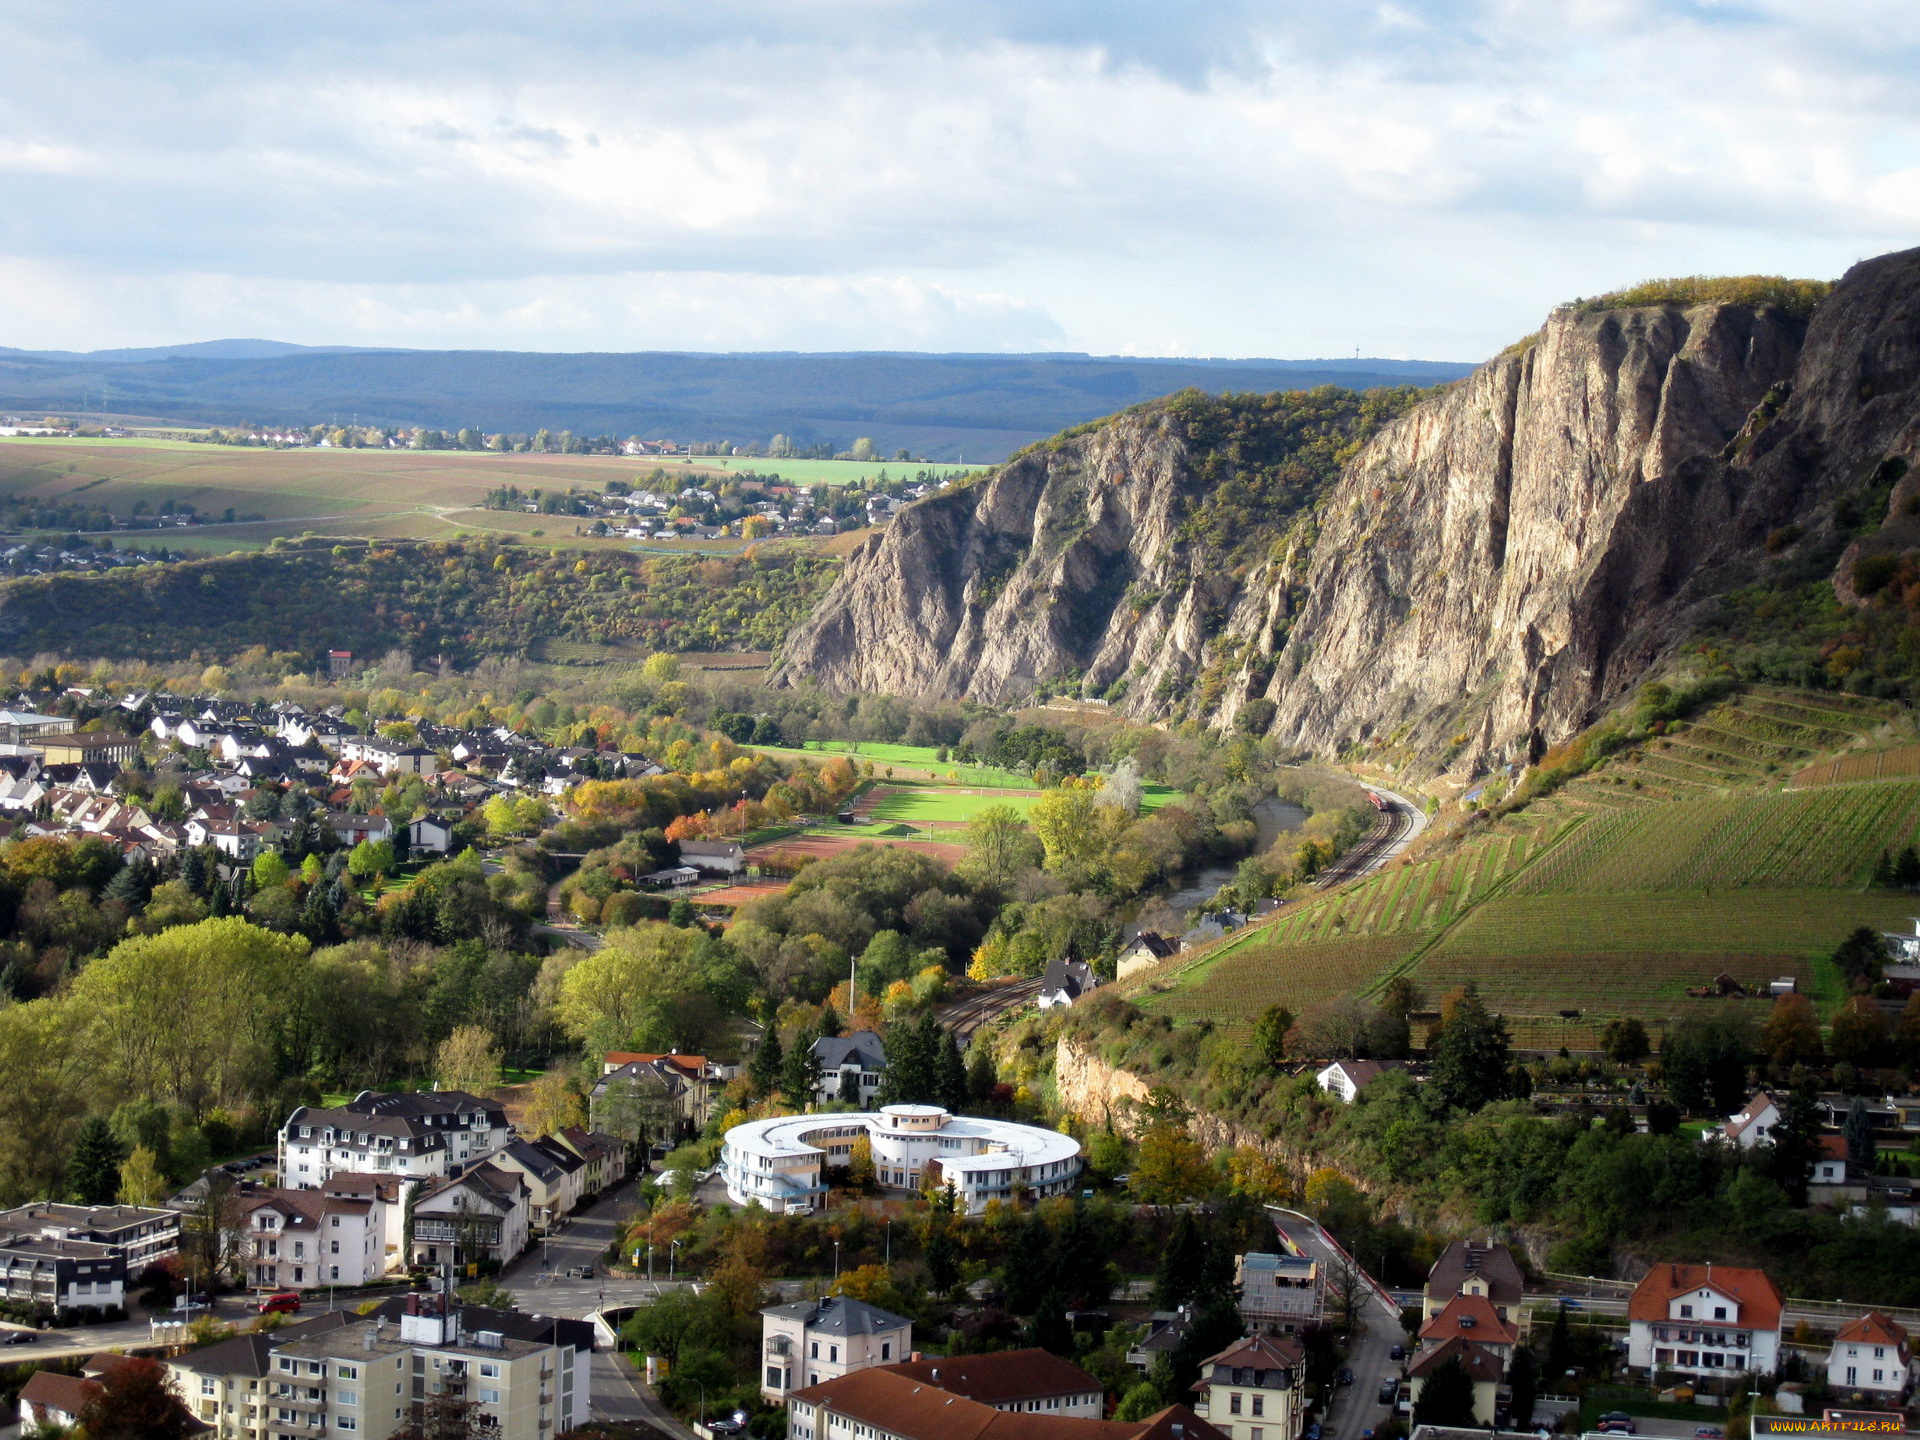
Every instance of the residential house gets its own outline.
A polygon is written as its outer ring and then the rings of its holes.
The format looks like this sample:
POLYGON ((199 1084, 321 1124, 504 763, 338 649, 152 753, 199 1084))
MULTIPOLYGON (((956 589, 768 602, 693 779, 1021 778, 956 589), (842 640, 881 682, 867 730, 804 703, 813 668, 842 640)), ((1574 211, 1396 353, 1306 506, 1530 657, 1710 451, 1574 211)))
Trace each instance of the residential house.
POLYGON ((556 1138, 587 1163, 583 1184, 583 1194, 596 1195, 616 1185, 625 1178, 628 1170, 628 1143, 614 1135, 597 1130, 590 1131, 576 1126, 562 1128, 556 1138))
POLYGON ((1778 1100, 1768 1091, 1758 1090, 1748 1099, 1740 1112, 1728 1118, 1722 1127, 1722 1135, 1741 1149, 1751 1149, 1769 1140, 1773 1130, 1780 1122, 1781 1110, 1778 1100))
POLYGON ((1255 1334, 1202 1361, 1197 1387, 1202 1403, 1195 1408, 1215 1429, 1235 1440, 1296 1440, 1303 1428, 1305 1407, 1303 1396, 1305 1357, 1300 1340, 1255 1334))
POLYGON ((1043 1009, 1070 1005, 1082 995, 1097 987, 1099 980, 1089 965, 1083 962, 1055 959, 1048 962, 1044 970, 1036 1002, 1038 1008, 1043 1009))
POLYGON ((695 1086, 683 1070, 660 1057, 648 1062, 634 1061, 603 1074, 593 1085, 588 1098, 590 1124, 596 1131, 632 1135, 634 1140, 662 1141, 680 1130, 693 1128, 695 1086))
POLYGON ((910 1359, 889 1368, 908 1378, 999 1411, 1100 1418, 1105 1395, 1100 1381, 1078 1366, 1043 1349, 1029 1348, 953 1358, 910 1359))
POLYGON ((1192 1324, 1194 1317, 1191 1305, 1182 1305, 1171 1311, 1155 1311, 1150 1314, 1145 1334, 1126 1354, 1127 1364, 1143 1372, 1149 1371, 1161 1356, 1170 1357, 1179 1348, 1192 1324))
POLYGON ((1408 1367, 1408 1390, 1413 1404, 1417 1405, 1427 1382, 1438 1369, 1457 1356, 1472 1381, 1474 1418, 1479 1424, 1491 1427, 1495 1422, 1500 1406, 1500 1386, 1504 1371, 1504 1362, 1489 1349, 1472 1340, 1456 1336, 1417 1355, 1408 1367))
POLYGON ((1783 1294, 1763 1270, 1739 1267, 1664 1263, 1654 1266, 1638 1284, 1629 1302, 1628 1365, 1647 1374, 1659 1370, 1676 1373, 1695 1383, 1728 1378, 1739 1372, 1770 1373, 1779 1367, 1783 1294))
POLYGON ((364 841, 377 841, 391 838, 393 831, 391 821, 384 815, 328 810, 322 818, 322 822, 334 835, 342 846, 350 848, 364 841))
POLYGON ((1341 1060, 1330 1064, 1316 1074, 1316 1080, 1321 1090, 1336 1096, 1344 1103, 1352 1104, 1363 1089, 1391 1069, 1401 1068, 1396 1062, 1365 1060, 1341 1060))
POLYGON ((849 1296, 835 1296, 763 1308, 763 1399, 777 1405, 792 1392, 838 1378, 863 1368, 907 1360, 912 1355, 910 1320, 849 1296))
POLYGON ((814 1096, 818 1102, 840 1101, 854 1104, 857 1108, 867 1109, 877 1091, 886 1068, 885 1044, 875 1032, 863 1030, 846 1036, 822 1037, 814 1041, 811 1050, 819 1075, 814 1096))
POLYGON ((1817 1150, 1809 1180, 1810 1196, 1817 1204, 1849 1199, 1865 1201, 1866 1195, 1866 1176, 1855 1174, 1850 1161, 1847 1141, 1843 1135, 1823 1134, 1816 1137, 1817 1150))
POLYGON ((1418 1342, 1422 1352, 1439 1348, 1457 1339, 1468 1342, 1490 1354, 1504 1367, 1520 1338, 1517 1322, 1502 1319, 1488 1295, 1462 1292, 1454 1296, 1421 1325, 1418 1342))
POLYGON ((1318 1261, 1310 1255, 1251 1252, 1236 1257, 1236 1281, 1241 1295, 1240 1310, 1245 1323, 1253 1333, 1294 1334, 1307 1325, 1321 1322, 1324 1314, 1324 1285, 1318 1261))
POLYGON ((342 740, 339 749, 340 760, 347 762, 362 762, 373 767, 383 776, 406 775, 429 777, 437 773, 439 766, 435 753, 420 745, 391 740, 376 736, 356 736, 342 740))
POLYGON ((1179 947, 1177 943, 1156 932, 1144 930, 1119 954, 1116 971, 1117 978, 1125 978, 1136 971, 1148 968, 1178 953, 1179 947))
POLYGON ((199 1350, 190 1350, 166 1360, 171 1384, 196 1419, 213 1429, 222 1440, 274 1440, 273 1418, 264 1400, 274 1369, 274 1346, 335 1331, 357 1318, 350 1309, 319 1314, 272 1331, 242 1334, 199 1350))
POLYGON ((413 1205, 412 1264, 436 1268, 446 1264, 461 1266, 488 1260, 503 1265, 520 1255, 528 1245, 531 1213, 530 1191, 523 1174, 483 1161, 456 1177, 430 1182, 413 1205))
POLYGON ((299 1107, 288 1117, 278 1137, 278 1165, 281 1182, 299 1188, 318 1188, 336 1172, 388 1173, 419 1178, 445 1176, 465 1164, 495 1154, 512 1136, 502 1104, 456 1091, 440 1091, 385 1094, 365 1090, 352 1102, 340 1108, 299 1107))
POLYGON ((517 1172, 523 1176, 528 1187, 532 1222, 543 1229, 548 1229, 561 1217, 572 1212, 580 1199, 586 1162, 552 1136, 534 1139, 514 1138, 489 1157, 490 1163, 501 1169, 517 1172))
POLYGON ((21 1434, 32 1434, 38 1431, 68 1431, 76 1426, 80 1415, 92 1401, 105 1393, 103 1386, 93 1379, 47 1370, 36 1370, 29 1377, 19 1393, 18 1411, 21 1434))
POLYGON ((400 1265, 405 1237, 408 1196, 413 1189, 431 1182, 393 1175, 337 1171, 319 1187, 325 1195, 377 1202, 381 1223, 380 1245, 385 1270, 391 1271, 400 1265))
MULTIPOLYGON (((1920 962, 1920 917, 1913 917, 1913 932, 1882 932, 1882 938, 1885 943, 1889 957, 1895 961, 1920 962)), ((0 716, 0 722, 4 722, 4 716, 0 716)))
POLYGON ((1912 1357, 1907 1329, 1877 1311, 1849 1321, 1838 1330, 1827 1360, 1827 1380, 1833 1392, 1897 1408, 1905 1397, 1910 1382, 1912 1357))
POLYGON ((452 848, 454 827, 452 822, 440 817, 426 816, 413 820, 406 828, 407 844, 410 852, 416 854, 447 855, 452 848))
POLYGON ((88 1241, 108 1247, 126 1261, 129 1275, 137 1276, 142 1269, 178 1252, 181 1215, 173 1209, 125 1205, 92 1206, 54 1202, 38 1202, 0 1212, 0 1234, 35 1235, 51 1239, 88 1241))
POLYGON ((704 872, 727 874, 737 874, 746 868, 745 849, 736 842, 720 840, 689 840, 678 843, 682 861, 704 872))
POLYGON ((238 1205, 245 1218, 244 1262, 249 1284, 268 1290, 303 1290, 332 1285, 359 1286, 379 1279, 386 1269, 384 1206, 378 1198, 354 1197, 313 1190, 270 1188, 242 1196, 238 1205))
POLYGON ((1422 1299, 1422 1322, 1433 1319, 1457 1296, 1478 1296, 1487 1300, 1499 1322, 1516 1324, 1524 1331, 1527 1316, 1523 1304, 1524 1276, 1507 1247, 1487 1239, 1450 1242, 1430 1271, 1422 1299))
POLYGON ((1173 1405, 1141 1421, 1120 1422, 1059 1414, 1003 1411, 912 1378, 895 1365, 864 1369, 790 1394, 787 1405, 790 1440, 1227 1440, 1224 1433, 1183 1406, 1173 1405))
POLYGON ((612 1078, 615 1071, 632 1064, 644 1067, 666 1066, 666 1071, 678 1076, 687 1088, 683 1093, 683 1107, 685 1116, 696 1128, 704 1125, 709 1117, 718 1091, 736 1071, 734 1067, 722 1067, 701 1055, 682 1055, 677 1052, 655 1053, 613 1051, 606 1054, 603 1061, 602 1083, 612 1078))

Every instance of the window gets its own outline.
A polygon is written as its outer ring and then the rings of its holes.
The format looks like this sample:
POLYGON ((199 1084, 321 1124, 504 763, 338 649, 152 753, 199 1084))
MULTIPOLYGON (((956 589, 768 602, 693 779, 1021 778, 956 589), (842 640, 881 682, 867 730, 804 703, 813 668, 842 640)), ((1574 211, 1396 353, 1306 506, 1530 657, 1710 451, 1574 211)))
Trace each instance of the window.
POLYGON ((810 1354, 809 1358, 818 1360, 819 1356, 819 1343, 816 1341, 810 1343, 810 1354))
POLYGON ((346 1416, 337 1416, 334 1422, 336 1429, 343 1431, 357 1431, 357 1421, 354 1417, 346 1416))
POLYGON ((340 1219, 337 1215, 332 1217, 331 1218, 331 1228, 340 1228, 340 1219))
POLYGON ((881 1349, 881 1358, 883 1362, 891 1360, 892 1342, 882 1342, 881 1349))
POLYGON ((1255 1416, 1264 1416, 1264 1396, 1256 1394, 1251 1397, 1251 1413, 1255 1416))
POLYGON ((500 1374, 500 1368, 497 1364, 482 1362, 479 1368, 481 1378, 498 1378, 500 1374))
POLYGON ((338 1255, 340 1252, 340 1243, 337 1239, 330 1242, 331 1248, 330 1253, 338 1255))
POLYGON ((211 1377, 202 1377, 200 1382, 201 1394, 205 1396, 214 1396, 217 1392, 217 1384, 211 1377))
POLYGON ((1714 1319, 1719 1320, 1725 1320, 1727 1316, 1726 1306, 1716 1306, 1714 1309, 1714 1319))
POLYGON ((1687 1303, 1680 1306, 1680 1314, 1681 1318, 1689 1319, 1693 1318, 1693 1307, 1687 1303))
POLYGON ((338 1377, 344 1380, 358 1379, 357 1366, 341 1364, 338 1368, 338 1377))
POLYGON ((342 1406, 356 1406, 358 1402, 358 1392, 354 1390, 341 1389, 336 1391, 336 1403, 342 1406))
POLYGON ((777 1389, 783 1388, 783 1373, 781 1369, 770 1365, 766 1371, 766 1388, 777 1389))
POLYGON ((336 1265, 330 1267, 330 1279, 337 1282, 340 1278, 340 1268, 336 1265))
POLYGON ((1229 1395, 1229 1414, 1236 1415, 1241 1414, 1243 1398, 1240 1393, 1234 1392, 1229 1395))
POLYGON ((498 1389, 492 1388, 481 1388, 478 1392, 480 1403, 487 1404, 499 1404, 500 1394, 498 1389))

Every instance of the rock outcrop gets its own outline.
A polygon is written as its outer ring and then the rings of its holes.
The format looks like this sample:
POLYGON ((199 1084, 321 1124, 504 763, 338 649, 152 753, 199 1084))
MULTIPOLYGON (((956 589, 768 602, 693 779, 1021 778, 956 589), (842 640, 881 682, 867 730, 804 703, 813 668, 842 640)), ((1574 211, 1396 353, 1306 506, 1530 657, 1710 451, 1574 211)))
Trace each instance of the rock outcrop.
POLYGON ((1148 407, 1016 458, 983 483, 913 505, 852 557, 836 586, 788 641, 777 673, 842 688, 1015 701, 1045 684, 1109 698, 1132 715, 1243 724, 1320 754, 1366 743, 1378 754, 1461 770, 1530 759, 1583 726, 1674 655, 1720 592, 1763 571, 1782 542, 1832 565, 1853 499, 1892 516, 1885 539, 1860 541, 1848 556, 1903 545, 1920 476, 1902 479, 1920 431, 1920 250, 1856 265, 1808 321, 1771 306, 1565 307, 1540 332, 1385 427, 1300 509, 1266 517, 1260 546, 1240 546, 1233 563, 1195 541, 1185 521, 1221 481, 1219 463, 1203 464, 1177 406, 1148 407))

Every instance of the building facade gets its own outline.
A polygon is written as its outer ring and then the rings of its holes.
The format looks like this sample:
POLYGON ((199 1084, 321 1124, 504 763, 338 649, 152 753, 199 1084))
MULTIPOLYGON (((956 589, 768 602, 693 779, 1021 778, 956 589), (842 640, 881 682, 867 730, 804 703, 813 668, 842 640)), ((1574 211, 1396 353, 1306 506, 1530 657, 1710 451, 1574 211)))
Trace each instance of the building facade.
POLYGON ((240 1204, 246 1221, 243 1257, 248 1284, 260 1289, 301 1291, 332 1285, 358 1286, 379 1280, 386 1270, 385 1205, 380 1199, 287 1189, 267 1189, 242 1197, 240 1204))
POLYGON ((1236 1280, 1241 1296, 1241 1312, 1246 1325, 1256 1333, 1291 1334, 1324 1318, 1325 1288, 1317 1259, 1304 1255, 1252 1252, 1236 1257, 1236 1280))
POLYGON ((1857 1396, 1868 1402, 1897 1407, 1906 1395, 1911 1379, 1911 1354, 1907 1330, 1883 1314, 1874 1312, 1847 1322, 1838 1331, 1827 1361, 1828 1384, 1836 1396, 1857 1396))
POLYGON ((1256 1334, 1203 1361, 1197 1388, 1203 1401, 1199 1409, 1208 1422, 1232 1440, 1297 1440, 1303 1428, 1305 1408, 1302 1399, 1305 1359, 1301 1341, 1256 1334))
POLYGON ((728 1130, 721 1157, 728 1197, 738 1204, 756 1203, 776 1213, 812 1212, 826 1188, 825 1169, 849 1163, 856 1143, 868 1141, 878 1182, 884 1189, 912 1191, 924 1186, 952 1186, 965 1214, 981 1214, 990 1200, 1036 1199, 1071 1193, 1082 1166, 1079 1142, 1057 1132, 1004 1121, 954 1116, 935 1106, 893 1105, 874 1112, 790 1116, 751 1122, 728 1130))
POLYGON ((471 1162, 487 1158, 505 1146, 512 1136, 503 1105, 456 1091, 385 1093, 365 1091, 342 1108, 299 1107, 290 1115, 278 1137, 278 1161, 281 1184, 297 1189, 319 1188, 337 1172, 429 1178, 444 1176, 471 1162))
POLYGON ((1783 1295, 1765 1272, 1755 1269, 1711 1265, 1659 1264, 1640 1281, 1629 1302, 1628 1366, 1643 1372, 1666 1371, 1699 1382, 1731 1378, 1741 1372, 1769 1374, 1779 1366, 1783 1295))
POLYGON ((763 1308, 763 1356, 762 1395, 771 1405, 780 1403, 795 1390, 837 1378, 863 1368, 906 1360, 911 1354, 911 1321, 851 1297, 838 1296, 763 1308))

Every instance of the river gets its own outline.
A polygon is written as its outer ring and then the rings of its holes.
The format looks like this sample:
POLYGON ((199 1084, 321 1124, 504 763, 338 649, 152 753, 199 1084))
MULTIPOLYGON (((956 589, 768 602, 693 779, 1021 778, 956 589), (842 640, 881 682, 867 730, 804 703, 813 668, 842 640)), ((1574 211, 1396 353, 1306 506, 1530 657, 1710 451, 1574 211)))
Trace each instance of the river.
MULTIPOLYGON (((1187 884, 1167 897, 1167 902, 1175 911, 1185 914, 1206 907, 1221 887, 1232 881, 1238 862, 1205 866, 1185 877, 1187 884)), ((1299 829, 1308 817, 1305 808, 1272 795, 1251 808, 1257 828, 1255 854, 1264 853, 1281 834, 1299 829)))

